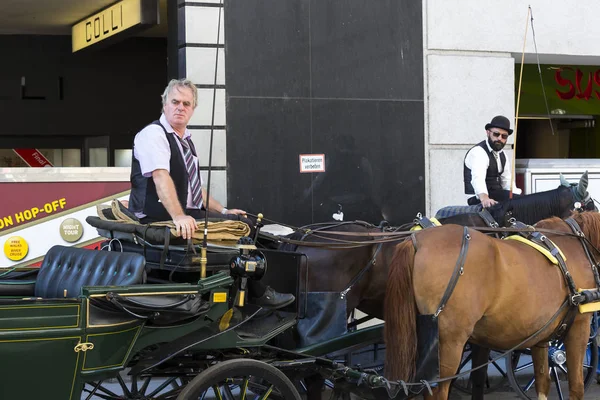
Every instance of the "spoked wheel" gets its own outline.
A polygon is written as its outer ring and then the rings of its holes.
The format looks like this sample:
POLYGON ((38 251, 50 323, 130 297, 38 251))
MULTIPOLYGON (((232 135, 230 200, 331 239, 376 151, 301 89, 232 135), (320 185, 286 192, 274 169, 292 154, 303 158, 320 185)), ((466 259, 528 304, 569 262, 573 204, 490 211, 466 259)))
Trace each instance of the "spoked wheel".
POLYGON ((122 373, 113 379, 102 381, 86 383, 83 390, 82 399, 91 400, 175 400, 189 380, 188 378, 178 377, 128 376, 122 373))
POLYGON ((194 378, 183 390, 176 400, 201 400, 224 399, 230 400, 241 399, 265 399, 290 400, 302 400, 293 384, 282 372, 267 363, 250 359, 234 359, 217 364, 207 369, 194 378))
MULTIPOLYGON (((484 393, 487 394, 497 390, 508 383, 507 367, 506 366, 505 358, 502 358, 488 365, 487 369, 484 393)), ((463 393, 472 394, 472 384, 469 373, 453 380, 453 387, 463 393)), ((468 342, 463 352, 462 359, 457 374, 467 371, 473 368, 472 363, 472 357, 470 344, 468 342)), ((502 353, 492 350, 489 357, 488 362, 497 357, 502 353)))
MULTIPOLYGON (((535 388, 535 380, 532 361, 530 356, 532 352, 529 349, 521 351, 516 351, 507 357, 508 371, 508 377, 512 387, 522 399, 527 400, 532 399, 537 399, 537 394, 535 388)), ((568 394, 567 367, 565 361, 566 351, 562 342, 560 343, 552 343, 549 347, 550 391, 548 399, 558 399, 562 400, 568 398, 568 394)), ((594 380, 598 363, 598 351, 592 339, 588 344, 582 367, 583 368, 584 386, 587 389, 594 380)))

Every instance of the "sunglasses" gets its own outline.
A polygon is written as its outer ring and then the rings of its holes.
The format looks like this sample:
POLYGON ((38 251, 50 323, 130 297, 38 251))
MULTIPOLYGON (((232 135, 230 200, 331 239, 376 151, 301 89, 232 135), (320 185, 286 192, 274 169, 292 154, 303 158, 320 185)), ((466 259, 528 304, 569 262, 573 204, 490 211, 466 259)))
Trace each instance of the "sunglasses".
POLYGON ((495 131, 490 131, 495 138, 498 138, 500 136, 505 140, 507 139, 509 135, 507 134, 502 133, 495 131))

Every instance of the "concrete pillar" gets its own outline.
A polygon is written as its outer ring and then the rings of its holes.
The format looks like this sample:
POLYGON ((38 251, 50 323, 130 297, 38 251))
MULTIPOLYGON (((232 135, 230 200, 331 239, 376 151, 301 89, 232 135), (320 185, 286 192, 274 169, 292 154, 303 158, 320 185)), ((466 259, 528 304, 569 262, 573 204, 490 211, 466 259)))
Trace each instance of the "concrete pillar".
POLYGON ((193 81, 198 88, 198 104, 188 127, 192 134, 192 139, 197 149, 201 169, 205 185, 208 185, 208 172, 210 153, 211 129, 213 133, 213 141, 211 167, 211 195, 223 204, 227 205, 227 183, 225 83, 223 4, 221 0, 205 0, 201 2, 186 2, 179 0, 169 2, 168 8, 169 20, 169 78, 187 78, 193 81), (215 68, 217 71, 215 82, 215 68))

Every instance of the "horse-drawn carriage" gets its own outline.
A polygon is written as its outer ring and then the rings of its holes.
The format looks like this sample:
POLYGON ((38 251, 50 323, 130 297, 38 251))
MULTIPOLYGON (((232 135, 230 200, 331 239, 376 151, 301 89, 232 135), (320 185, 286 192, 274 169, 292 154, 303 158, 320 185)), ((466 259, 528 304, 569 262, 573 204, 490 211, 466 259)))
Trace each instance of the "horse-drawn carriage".
MULTIPOLYGON (((520 241, 497 241, 475 231, 451 226, 422 231, 414 236, 406 229, 355 223, 310 227, 285 240, 262 233, 258 241, 284 242, 294 250, 267 248, 255 253, 247 241, 236 247, 214 245, 208 255, 207 276, 202 279, 197 246, 174 242, 165 229, 136 226, 120 231, 95 222, 108 238, 104 251, 56 247, 47 254, 39 271, 5 271, 0 278, 0 353, 2 357, 0 399, 140 399, 279 398, 284 399, 321 398, 321 389, 328 386, 333 398, 346 399, 352 392, 365 399, 404 398, 435 389, 443 395, 461 360, 447 357, 458 352, 447 334, 467 332, 458 354, 469 335, 488 345, 481 334, 481 314, 466 318, 459 311, 475 307, 460 303, 470 296, 485 297, 485 291, 472 291, 473 286, 483 288, 493 269, 485 271, 478 257, 493 245, 514 249, 514 254, 525 253, 534 269, 550 268, 547 258, 520 241), (297 302, 281 310, 267 311, 245 301, 241 281, 260 277, 280 291, 294 292, 297 302), (347 310, 358 308, 374 316, 383 317, 386 283, 388 291, 386 308, 388 364, 384 375, 379 347, 383 337, 383 325, 347 331, 347 310), (376 361, 355 366, 347 355, 368 345, 376 361), (417 282, 432 284, 419 271, 434 265, 437 286, 423 289, 417 282), (147 240, 161 230, 171 243, 152 243, 147 240), (442 295, 453 275, 456 282, 449 296, 442 295), (409 237, 417 237, 397 249, 396 245, 409 237), (432 243, 434 247, 423 252, 421 243, 432 243), (415 247, 420 249, 412 255, 406 252, 415 247), (336 312, 343 299, 342 315, 336 312)), ((570 374, 581 379, 581 365, 595 372, 598 352, 589 345, 589 314, 575 314, 572 321, 560 321, 568 306, 561 306, 570 285, 553 269, 542 299, 521 290, 521 309, 532 299, 539 312, 545 303, 552 309, 521 323, 506 317, 501 321, 519 328, 520 333, 490 342, 499 350, 531 348, 537 363, 545 354, 534 346, 548 338, 556 326, 572 326, 566 337, 566 346, 578 346, 574 360, 566 360, 570 374)), ((545 224, 546 236, 564 252, 575 280, 592 288, 596 284, 579 238, 586 237, 596 248, 600 243, 600 216, 577 217, 584 236, 569 235, 559 221, 545 224)), ((521 382, 520 367, 524 352, 508 355, 511 381, 521 382)), ((566 370, 560 343, 552 349, 553 368, 566 370)), ((591 303, 598 292, 577 290, 578 304, 591 303)), ((498 309, 482 318, 497 332, 498 309)), ((509 265, 520 266, 524 263, 515 256, 509 265)), ((534 376, 541 382, 546 364, 534 376)))

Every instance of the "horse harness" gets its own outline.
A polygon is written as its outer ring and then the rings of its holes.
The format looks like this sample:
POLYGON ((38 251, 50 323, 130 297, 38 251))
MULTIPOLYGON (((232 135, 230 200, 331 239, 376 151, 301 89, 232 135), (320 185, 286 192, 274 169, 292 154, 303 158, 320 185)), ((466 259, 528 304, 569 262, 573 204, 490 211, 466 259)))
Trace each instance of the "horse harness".
MULTIPOLYGON (((586 304, 600 301, 600 276, 598 272, 598 264, 589 249, 588 244, 593 246, 585 236, 577 222, 572 218, 567 218, 565 221, 573 232, 576 237, 580 239, 583 248, 591 267, 595 282, 597 288, 590 290, 577 290, 573 279, 566 265, 566 258, 557 246, 547 237, 539 231, 523 231, 529 226, 517 221, 513 222, 513 228, 520 230, 519 235, 525 239, 520 241, 530 241, 532 246, 542 253, 558 266, 566 283, 569 293, 566 302, 569 306, 565 315, 550 337, 549 341, 561 339, 565 336, 578 311, 583 313, 592 311, 581 307, 586 304)), ((464 265, 471 237, 466 226, 464 227, 460 252, 448 285, 432 318, 436 320, 445 307, 453 292, 460 277, 464 272, 464 265)), ((412 234, 413 243, 416 249, 415 238, 412 234)))
MULTIPOLYGON (((340 294, 340 298, 343 300, 351 290, 355 284, 359 282, 367 271, 376 264, 376 259, 382 248, 384 242, 379 242, 374 252, 372 257, 368 263, 355 275, 347 286, 340 294)), ((382 231, 386 228, 386 225, 381 224, 380 227, 382 231)))
MULTIPOLYGON (((429 218, 418 213, 414 221, 414 227, 410 230, 417 230, 424 229, 441 225, 439 221, 435 218, 429 218)), ((486 208, 482 208, 477 214, 481 217, 488 227, 493 228, 498 228, 499 226, 498 222, 494 218, 491 214, 486 208)))
MULTIPOLYGON (((357 274, 353 277, 347 286, 340 293, 340 298, 343 300, 357 283, 362 279, 365 274, 370 268, 376 264, 376 259, 382 248, 384 242, 379 242, 371 258, 365 266, 359 270, 357 274)), ((309 236, 315 232, 321 232, 328 233, 327 229, 335 228, 341 226, 358 222, 359 221, 345 221, 334 225, 329 225, 329 224, 319 227, 311 229, 307 229, 300 240, 302 242, 309 236)), ((378 228, 380 228, 383 233, 388 226, 387 222, 383 221, 378 228)))

